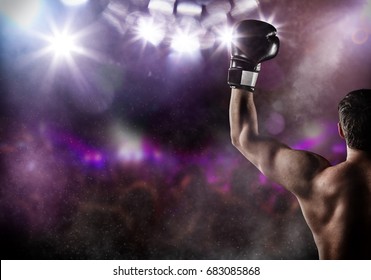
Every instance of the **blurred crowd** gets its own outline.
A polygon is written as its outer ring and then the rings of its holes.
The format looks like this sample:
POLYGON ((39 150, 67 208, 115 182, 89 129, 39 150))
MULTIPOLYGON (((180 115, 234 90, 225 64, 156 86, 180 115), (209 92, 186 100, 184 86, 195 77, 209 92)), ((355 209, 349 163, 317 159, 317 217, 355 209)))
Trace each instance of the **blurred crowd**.
POLYGON ((173 171, 154 162, 145 161, 133 164, 111 163, 102 168, 84 167, 73 162, 67 150, 63 151, 24 132, 9 144, 1 143, 1 190, 0 203, 1 251, 2 259, 310 259, 318 257, 310 232, 305 223, 295 198, 281 187, 261 179, 261 175, 244 159, 223 179, 229 184, 227 188, 208 182, 204 166, 184 161, 173 171))

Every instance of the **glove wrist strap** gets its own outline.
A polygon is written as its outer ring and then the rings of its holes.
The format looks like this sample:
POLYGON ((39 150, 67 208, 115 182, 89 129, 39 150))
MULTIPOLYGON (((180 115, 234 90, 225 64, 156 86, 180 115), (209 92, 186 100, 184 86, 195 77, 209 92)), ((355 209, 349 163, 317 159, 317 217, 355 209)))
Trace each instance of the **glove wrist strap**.
POLYGON ((246 89, 251 90, 253 91, 258 77, 259 72, 242 70, 243 69, 230 68, 228 72, 228 84, 229 84, 231 88, 242 88, 246 89))

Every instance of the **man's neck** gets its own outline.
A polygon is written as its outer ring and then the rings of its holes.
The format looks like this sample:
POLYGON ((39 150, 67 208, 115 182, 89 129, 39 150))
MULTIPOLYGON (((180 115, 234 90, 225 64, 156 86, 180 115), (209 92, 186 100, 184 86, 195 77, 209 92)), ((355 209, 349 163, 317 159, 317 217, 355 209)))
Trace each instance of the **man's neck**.
POLYGON ((350 149, 347 145, 347 154, 346 161, 351 162, 361 161, 366 160, 370 160, 371 162, 371 152, 369 151, 360 150, 351 148, 350 149))

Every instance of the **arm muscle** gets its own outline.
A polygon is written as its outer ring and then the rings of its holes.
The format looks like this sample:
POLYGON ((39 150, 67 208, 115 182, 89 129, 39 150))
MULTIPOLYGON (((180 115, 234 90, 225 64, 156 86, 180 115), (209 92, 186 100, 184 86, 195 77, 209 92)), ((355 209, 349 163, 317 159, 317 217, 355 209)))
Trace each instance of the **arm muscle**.
POLYGON ((298 196, 306 196, 310 191, 310 186, 313 179, 318 173, 330 165, 328 161, 320 156, 310 152, 294 150, 287 146, 271 138, 261 136, 258 131, 258 126, 257 115, 253 99, 253 93, 239 89, 232 89, 232 93, 230 107, 230 121, 232 142, 241 153, 250 161, 266 176, 284 187, 298 196))

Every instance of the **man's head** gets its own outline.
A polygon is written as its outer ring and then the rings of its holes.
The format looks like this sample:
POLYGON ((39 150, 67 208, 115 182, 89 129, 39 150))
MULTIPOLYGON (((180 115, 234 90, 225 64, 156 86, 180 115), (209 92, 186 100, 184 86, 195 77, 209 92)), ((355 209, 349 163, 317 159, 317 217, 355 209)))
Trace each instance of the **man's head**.
POLYGON ((341 129, 344 137, 349 148, 360 150, 371 151, 371 89, 359 89, 361 90, 356 90, 349 93, 340 101, 338 108, 340 124, 341 129))

